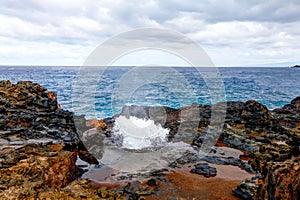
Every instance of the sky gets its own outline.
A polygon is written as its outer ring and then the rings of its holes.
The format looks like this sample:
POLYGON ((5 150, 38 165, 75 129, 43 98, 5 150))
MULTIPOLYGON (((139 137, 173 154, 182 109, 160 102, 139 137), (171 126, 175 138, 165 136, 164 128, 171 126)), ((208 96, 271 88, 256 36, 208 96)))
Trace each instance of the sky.
MULTIPOLYGON (((216 66, 286 66, 300 63, 300 0, 229 0, 225 1, 209 0, 200 1, 192 0, 164 0, 159 1, 153 0, 116 0, 112 1, 102 0, 22 0, 0 0, 0 65, 82 65, 95 48, 111 38, 125 32, 143 28, 157 28, 175 31, 196 42, 208 55, 216 66)), ((128 65, 138 62, 149 62, 146 58, 151 59, 153 52, 142 52, 131 55, 116 63, 128 65)), ((180 65, 179 61, 165 57, 169 60, 171 65, 180 65)), ((157 34, 162 40, 167 39, 157 34)), ((158 52, 157 57, 162 56, 158 52)))

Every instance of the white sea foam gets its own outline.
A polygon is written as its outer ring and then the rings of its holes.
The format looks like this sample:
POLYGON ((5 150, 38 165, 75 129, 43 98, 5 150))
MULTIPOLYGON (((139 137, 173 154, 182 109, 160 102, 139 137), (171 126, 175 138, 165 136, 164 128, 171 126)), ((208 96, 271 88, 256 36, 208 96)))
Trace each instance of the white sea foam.
POLYGON ((122 138, 122 147, 128 149, 132 149, 139 150, 153 147, 157 147, 161 145, 166 142, 166 138, 170 130, 164 128, 159 124, 155 124, 154 120, 146 119, 141 119, 133 116, 127 117, 121 115, 115 119, 115 122, 113 130, 113 134, 122 138))

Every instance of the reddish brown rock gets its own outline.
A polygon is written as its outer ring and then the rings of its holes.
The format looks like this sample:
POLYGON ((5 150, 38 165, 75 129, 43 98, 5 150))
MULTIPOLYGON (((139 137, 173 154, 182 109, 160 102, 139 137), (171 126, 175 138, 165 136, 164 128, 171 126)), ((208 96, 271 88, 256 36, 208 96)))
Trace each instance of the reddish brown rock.
POLYGON ((74 178, 76 157, 72 152, 66 151, 63 150, 63 144, 51 144, 45 145, 31 144, 18 149, 3 149, 0 153, 0 186, 1 184, 0 193, 0 198, 6 197, 19 199, 21 198, 36 197, 39 191, 45 190, 46 188, 59 190, 74 178))
POLYGON ((107 125, 106 124, 103 120, 99 120, 94 118, 95 119, 91 119, 87 121, 87 126, 93 127, 94 128, 103 130, 103 131, 107 129, 107 125))
POLYGON ((300 157, 294 158, 282 162, 270 162, 267 167, 263 170, 262 175, 265 177, 263 183, 260 188, 258 193, 258 197, 262 199, 300 199, 300 157))

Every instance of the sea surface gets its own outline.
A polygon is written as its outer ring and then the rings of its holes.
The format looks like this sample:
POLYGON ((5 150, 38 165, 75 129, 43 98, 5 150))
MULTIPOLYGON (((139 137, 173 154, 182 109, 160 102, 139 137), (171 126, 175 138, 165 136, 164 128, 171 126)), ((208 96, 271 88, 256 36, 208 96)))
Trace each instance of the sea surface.
POLYGON ((14 83, 23 80, 29 80, 40 84, 46 87, 49 91, 53 91, 57 93, 59 102, 63 109, 74 111, 78 114, 85 114, 87 118, 97 117, 100 118, 109 117, 120 112, 124 105, 161 105, 176 108, 184 106, 188 106, 195 102, 203 104, 210 104, 219 99, 212 98, 216 90, 221 100, 230 101, 246 101, 252 99, 264 104, 270 109, 281 107, 289 102, 297 96, 300 96, 300 68, 278 68, 280 67, 259 68, 255 67, 251 68, 240 67, 230 68, 215 68, 211 76, 200 68, 176 67, 154 67, 141 70, 135 70, 139 67, 116 67, 102 68, 98 71, 94 69, 90 74, 86 76, 84 84, 80 85, 83 90, 79 91, 74 85, 78 84, 80 79, 78 75, 82 68, 74 66, 0 66, 0 80, 10 80, 14 83), (73 97, 78 93, 83 94, 76 103, 73 103, 73 97), (89 105, 87 104, 93 104, 93 109, 86 109, 89 105))

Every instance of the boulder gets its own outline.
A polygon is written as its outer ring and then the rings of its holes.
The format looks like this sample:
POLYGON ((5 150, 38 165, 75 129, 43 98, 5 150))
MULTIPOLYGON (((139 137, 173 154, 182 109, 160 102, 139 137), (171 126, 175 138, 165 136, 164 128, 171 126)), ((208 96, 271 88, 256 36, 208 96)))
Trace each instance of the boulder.
POLYGON ((252 100, 245 102, 245 106, 241 114, 241 117, 242 123, 246 124, 248 127, 253 128, 269 126, 270 124, 271 113, 270 112, 265 105, 259 103, 259 102, 252 100))
POLYGON ((191 169, 191 173, 195 173, 201 175, 202 175, 208 178, 209 177, 213 177, 217 175, 217 171, 216 168, 210 166, 206 163, 200 163, 195 165, 194 164, 195 168, 191 169))
POLYGON ((256 199, 257 195, 257 191, 259 187, 259 184, 261 184, 261 182, 257 176, 250 178, 243 181, 239 184, 235 190, 233 190, 233 194, 241 199, 246 200, 256 199))

